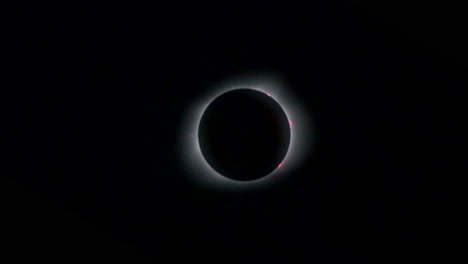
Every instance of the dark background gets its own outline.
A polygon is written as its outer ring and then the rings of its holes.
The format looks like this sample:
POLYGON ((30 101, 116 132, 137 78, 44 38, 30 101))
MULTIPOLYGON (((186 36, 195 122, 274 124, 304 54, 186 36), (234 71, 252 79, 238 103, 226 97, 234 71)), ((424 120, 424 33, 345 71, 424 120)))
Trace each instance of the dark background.
POLYGON ((419 263, 440 258, 445 263, 464 262, 466 242, 465 211, 466 188, 462 181, 466 168, 461 152, 466 150, 462 93, 466 86, 466 66, 460 42, 454 42, 458 24, 442 19, 433 34, 444 32, 435 46, 425 34, 414 35, 427 13, 416 12, 406 20, 379 19, 380 13, 364 2, 335 1, 236 1, 212 3, 207 1, 139 2, 36 1, 32 2, 2 1, 0 11, 1 48, 0 53, 0 125, 1 227, 1 259, 101 259, 156 260, 179 259, 238 260, 301 259, 321 263, 367 261, 377 263, 388 260, 408 260, 419 263), (274 70, 282 73, 290 84, 291 91, 306 101, 315 122, 317 136, 314 151, 293 177, 272 188, 252 193, 222 193, 198 187, 188 180, 179 164, 176 149, 180 124, 188 106, 217 82, 240 73, 274 70))

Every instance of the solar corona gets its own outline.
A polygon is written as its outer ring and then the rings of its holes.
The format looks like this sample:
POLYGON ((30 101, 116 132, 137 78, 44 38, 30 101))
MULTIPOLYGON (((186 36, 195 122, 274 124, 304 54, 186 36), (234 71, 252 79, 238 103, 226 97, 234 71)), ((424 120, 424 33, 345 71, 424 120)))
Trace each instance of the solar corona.
POLYGON ((266 187, 283 179, 303 162, 306 152, 310 151, 311 144, 314 138, 312 120, 305 107, 300 101, 298 97, 293 95, 278 74, 249 74, 235 77, 213 87, 203 94, 188 107, 182 121, 181 131, 178 149, 181 159, 181 165, 194 183, 207 187, 222 190, 250 190, 266 187))

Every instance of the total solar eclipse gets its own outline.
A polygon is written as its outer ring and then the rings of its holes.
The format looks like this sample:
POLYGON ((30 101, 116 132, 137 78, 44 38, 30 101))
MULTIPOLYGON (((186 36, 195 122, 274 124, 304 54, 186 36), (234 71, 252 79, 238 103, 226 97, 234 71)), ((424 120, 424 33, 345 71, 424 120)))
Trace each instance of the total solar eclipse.
POLYGON ((305 160, 315 138, 315 133, 310 113, 307 108, 277 73, 257 73, 244 75, 229 79, 212 87, 207 87, 205 92, 196 97, 186 110, 181 123, 180 136, 177 142, 177 149, 180 155, 181 167, 195 184, 217 190, 257 190, 275 183, 289 175, 305 160))
POLYGON ((226 92, 215 99, 207 108, 203 114, 199 125, 198 138, 201 151, 208 164, 220 174, 231 179, 241 181, 249 181, 261 178, 269 174, 280 166, 288 150, 290 138, 290 127, 289 120, 279 104, 272 98, 266 94, 252 89, 237 89, 226 92))

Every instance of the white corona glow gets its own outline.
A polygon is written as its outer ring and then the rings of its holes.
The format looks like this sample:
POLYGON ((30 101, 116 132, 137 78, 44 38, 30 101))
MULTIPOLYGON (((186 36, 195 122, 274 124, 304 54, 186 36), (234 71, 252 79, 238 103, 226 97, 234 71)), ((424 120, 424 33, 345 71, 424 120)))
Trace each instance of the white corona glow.
POLYGON ((181 159, 182 166, 190 177, 193 182, 206 187, 214 188, 218 190, 249 190, 263 188, 281 179, 300 165, 311 149, 314 138, 314 134, 312 120, 304 104, 300 102, 298 95, 294 95, 290 90, 282 78, 278 74, 266 73, 258 74, 245 74, 240 76, 236 76, 207 90, 206 94, 200 96, 193 104, 189 106, 182 120, 178 149, 181 159), (244 182, 233 180, 223 176, 210 167, 201 152, 198 140, 198 131, 200 121, 203 114, 210 103, 219 96, 229 91, 243 88, 247 88, 263 92, 278 102, 286 114, 289 121, 291 133, 291 137, 288 151, 283 160, 273 172, 266 176, 256 180, 244 182))

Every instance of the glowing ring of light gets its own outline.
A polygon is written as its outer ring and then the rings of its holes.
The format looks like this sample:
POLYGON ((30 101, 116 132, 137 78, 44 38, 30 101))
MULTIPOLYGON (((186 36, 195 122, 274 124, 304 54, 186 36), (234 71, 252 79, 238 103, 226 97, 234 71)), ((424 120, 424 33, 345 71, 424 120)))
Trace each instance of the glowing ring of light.
POLYGON ((181 158, 182 166, 192 178, 193 182, 204 186, 227 190, 254 189, 265 187, 281 179, 286 173, 291 171, 303 162, 314 138, 311 133, 313 128, 310 116, 307 112, 305 105, 301 103, 299 99, 291 94, 282 80, 277 74, 264 74, 249 75, 239 76, 217 86, 210 93, 203 96, 195 102, 189 107, 182 121, 182 126, 178 149, 181 158), (278 102, 287 116, 290 123, 291 131, 291 137, 288 150, 281 164, 272 172, 266 176, 256 180, 243 182, 230 179, 216 172, 207 162, 201 152, 198 140, 198 130, 201 118, 206 109, 211 102, 219 96, 229 91, 243 88, 247 88, 263 92, 278 102))

